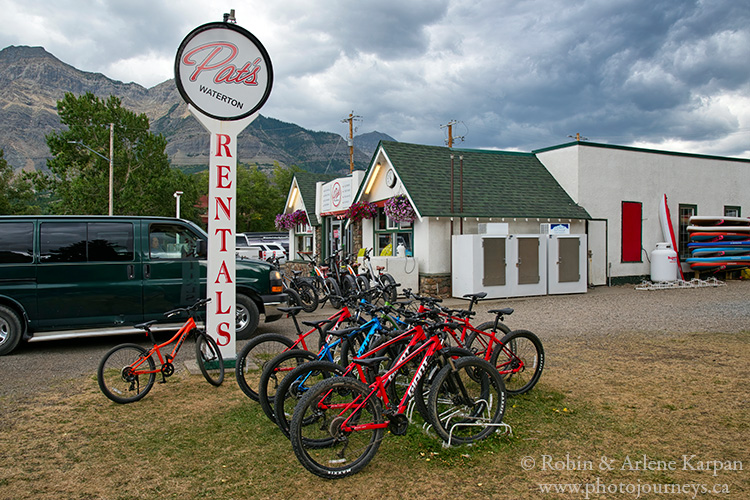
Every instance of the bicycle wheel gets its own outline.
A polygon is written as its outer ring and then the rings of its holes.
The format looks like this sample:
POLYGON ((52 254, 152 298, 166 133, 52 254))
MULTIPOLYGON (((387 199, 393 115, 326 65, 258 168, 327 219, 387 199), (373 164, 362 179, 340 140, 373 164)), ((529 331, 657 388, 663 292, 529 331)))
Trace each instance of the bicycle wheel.
MULTIPOLYGON (((295 408, 300 399, 316 384, 333 376, 340 376, 344 375, 344 370, 340 365, 327 361, 320 360, 309 362, 299 366, 288 372, 276 389, 273 406, 276 424, 288 439, 290 422, 295 408)), ((309 425, 310 422, 303 422, 303 425, 309 425)))
MULTIPOLYGON (((490 338, 484 335, 472 331, 466 338, 465 347, 485 359, 491 359, 486 356, 488 349, 491 349, 489 353, 490 357, 496 346, 496 344, 489 346, 492 342, 490 338)), ((491 332, 499 340, 511 332, 510 328, 502 322, 498 322, 497 329, 495 329, 495 321, 489 321, 479 325, 475 329, 486 332, 491 332)))
POLYGON ((341 295, 342 293, 338 284, 333 278, 327 277, 324 281, 330 303, 331 306, 336 309, 339 309, 343 307, 343 303, 341 299, 341 295))
POLYGON ((370 287, 369 279, 364 275, 361 275, 361 274, 356 276, 355 280, 357 285, 357 289, 361 292, 366 292, 370 287))
POLYGON ((215 386, 220 386, 224 380, 225 370, 223 358, 218 346, 214 340, 204 332, 196 332, 196 337, 195 350, 197 363, 205 379, 211 384, 215 386))
POLYGON ((384 288, 382 294, 383 300, 384 300, 391 304, 395 303, 397 299, 397 295, 396 282, 394 278, 388 273, 380 273, 380 279, 384 288))
POLYGON ((103 394, 111 400, 117 403, 124 404, 140 400, 151 390, 155 381, 155 363, 146 349, 136 344, 123 344, 115 347, 105 354, 99 364, 97 372, 98 385, 103 394), (150 373, 138 374, 132 367, 139 364, 136 370, 152 372, 150 373))
POLYGON ((259 402, 263 411, 272 422, 276 422, 273 409, 274 399, 276 389, 286 374, 296 367, 306 362, 315 360, 317 355, 309 351, 298 349, 290 349, 276 356, 272 360, 265 364, 260 378, 258 388, 259 402))
POLYGON ((384 424, 380 399, 374 396, 368 398, 371 389, 359 381, 349 377, 335 377, 319 383, 309 390, 302 398, 295 409, 290 426, 290 438, 294 452, 301 464, 312 473, 322 478, 335 479, 350 476, 358 472, 370 462, 376 453, 384 434, 384 427, 374 427, 384 424), (358 429, 350 429, 352 425, 357 425, 358 429))
POLYGON ((288 303, 289 307, 298 306, 302 307, 302 300, 297 291, 293 289, 289 288, 285 288, 284 291, 288 296, 288 303))
POLYGON ((357 292, 357 285, 354 277, 348 274, 346 274, 341 276, 341 291, 344 297, 348 297, 353 294, 357 292))
POLYGON ((319 304, 319 300, 317 292, 314 286, 305 281, 298 281, 293 283, 293 285, 300 297, 303 309, 305 312, 310 313, 314 312, 317 308, 319 304))
MULTIPOLYGON (((448 357, 455 359, 465 356, 470 356, 473 354, 468 350, 456 347, 448 347, 447 351, 432 358, 428 363, 428 367, 424 374, 417 383, 413 396, 415 408, 422 417, 425 422, 430 422, 431 417, 428 408, 428 401, 431 387, 434 380, 442 368, 446 365, 448 357)), ((405 389, 411 381, 414 371, 418 367, 414 366, 412 370, 405 373, 400 373, 404 368, 399 371, 399 375, 389 387, 393 386, 394 392, 389 394, 389 398, 396 397, 400 400, 403 396, 405 389)))
POLYGON ((280 353, 290 349, 294 342, 283 335, 272 333, 267 333, 254 338, 246 344, 237 356, 235 370, 236 380, 242 392, 254 401, 260 401, 257 390, 264 365, 280 353))
POLYGON ((476 356, 465 356, 444 366, 431 384, 428 408, 430 412, 430 420, 437 434, 448 444, 467 444, 485 438, 497 429, 496 424, 501 423, 505 411, 506 397, 505 388, 501 377, 491 364, 476 356))
POLYGON ((540 378, 544 365, 544 350, 540 339, 530 331, 524 330, 515 330, 504 337, 494 351, 491 360, 492 365, 496 367, 504 381, 508 394, 515 395, 526 393, 533 388, 540 378))

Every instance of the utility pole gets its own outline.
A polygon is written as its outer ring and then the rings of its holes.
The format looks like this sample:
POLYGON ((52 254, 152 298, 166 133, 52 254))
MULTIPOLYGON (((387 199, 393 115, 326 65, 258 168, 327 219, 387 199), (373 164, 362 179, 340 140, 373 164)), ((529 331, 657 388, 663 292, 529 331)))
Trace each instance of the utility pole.
POLYGON ((448 124, 439 126, 442 128, 448 128, 448 137, 445 142, 449 148, 452 148, 454 139, 460 139, 461 141, 465 140, 463 136, 459 136, 453 137, 453 125, 459 123, 455 120, 451 120, 448 124))
POLYGON ((356 119, 363 118, 358 115, 353 115, 353 110, 349 115, 349 117, 341 120, 343 124, 344 123, 348 122, 349 126, 349 134, 348 141, 350 161, 350 174, 353 170, 353 151, 354 147, 353 136, 354 129, 353 127, 353 123, 356 119))

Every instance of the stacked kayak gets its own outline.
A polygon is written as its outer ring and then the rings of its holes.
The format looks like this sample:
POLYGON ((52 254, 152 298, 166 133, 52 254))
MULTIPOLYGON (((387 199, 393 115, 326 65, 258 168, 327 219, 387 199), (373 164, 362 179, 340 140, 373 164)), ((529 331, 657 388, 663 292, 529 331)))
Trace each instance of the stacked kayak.
POLYGON ((693 270, 701 272, 705 271, 712 272, 741 269, 750 267, 750 219, 741 217, 730 217, 692 216, 687 229, 690 241, 687 245, 692 255, 686 261, 693 270))

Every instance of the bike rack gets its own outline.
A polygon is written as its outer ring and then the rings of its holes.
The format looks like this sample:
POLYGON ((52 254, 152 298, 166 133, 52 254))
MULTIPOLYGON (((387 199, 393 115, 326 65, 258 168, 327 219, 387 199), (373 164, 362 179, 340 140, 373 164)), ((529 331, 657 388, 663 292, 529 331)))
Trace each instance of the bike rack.
MULTIPOLYGON (((485 417, 484 416, 483 421, 476 422, 458 423, 451 425, 450 429, 448 442, 442 441, 442 448, 448 448, 452 446, 451 442, 453 433, 456 428, 473 426, 480 427, 496 427, 495 433, 502 433, 509 436, 513 436, 512 427, 508 424, 503 422, 497 423, 492 423, 489 418, 485 417)), ((413 402, 410 402, 407 408, 406 414, 410 422, 413 422, 412 416, 415 406, 413 402)), ((431 430, 433 426, 430 422, 425 422, 422 427, 422 430, 428 435, 432 435, 431 430)), ((447 416, 448 421, 460 413, 456 411, 447 416)), ((490 404, 485 406, 489 408, 490 404)))

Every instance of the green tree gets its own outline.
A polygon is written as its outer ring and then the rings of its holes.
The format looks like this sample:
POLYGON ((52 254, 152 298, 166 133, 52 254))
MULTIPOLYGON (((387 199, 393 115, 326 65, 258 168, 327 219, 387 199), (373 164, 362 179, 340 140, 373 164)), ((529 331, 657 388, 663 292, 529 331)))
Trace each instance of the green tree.
POLYGON ((38 213, 39 209, 34 204, 34 195, 31 183, 24 176, 15 174, 12 167, 8 164, 4 157, 4 150, 0 148, 0 214, 5 215, 17 215, 38 213))
POLYGON ((50 198, 50 212, 60 214, 107 214, 109 195, 109 163, 110 123, 114 123, 113 213, 121 215, 148 215, 175 216, 174 191, 183 191, 181 202, 181 217, 196 220, 197 216, 194 206, 198 199, 199 192, 195 179, 170 167, 165 150, 167 142, 164 137, 150 132, 148 119, 145 114, 138 115, 122 106, 119 98, 112 96, 105 100, 88 93, 78 96, 68 93, 56 104, 62 125, 67 125, 67 130, 48 134, 46 140, 53 157, 48 161, 49 173, 36 175, 37 188, 46 190, 50 198), (81 142, 104 157, 95 154, 76 142, 81 142))
POLYGON ((274 224, 276 214, 282 212, 290 184, 295 172, 302 171, 297 165, 286 169, 275 162, 272 174, 268 175, 261 170, 257 166, 239 165, 237 171, 237 232, 255 232, 276 231, 274 224))

